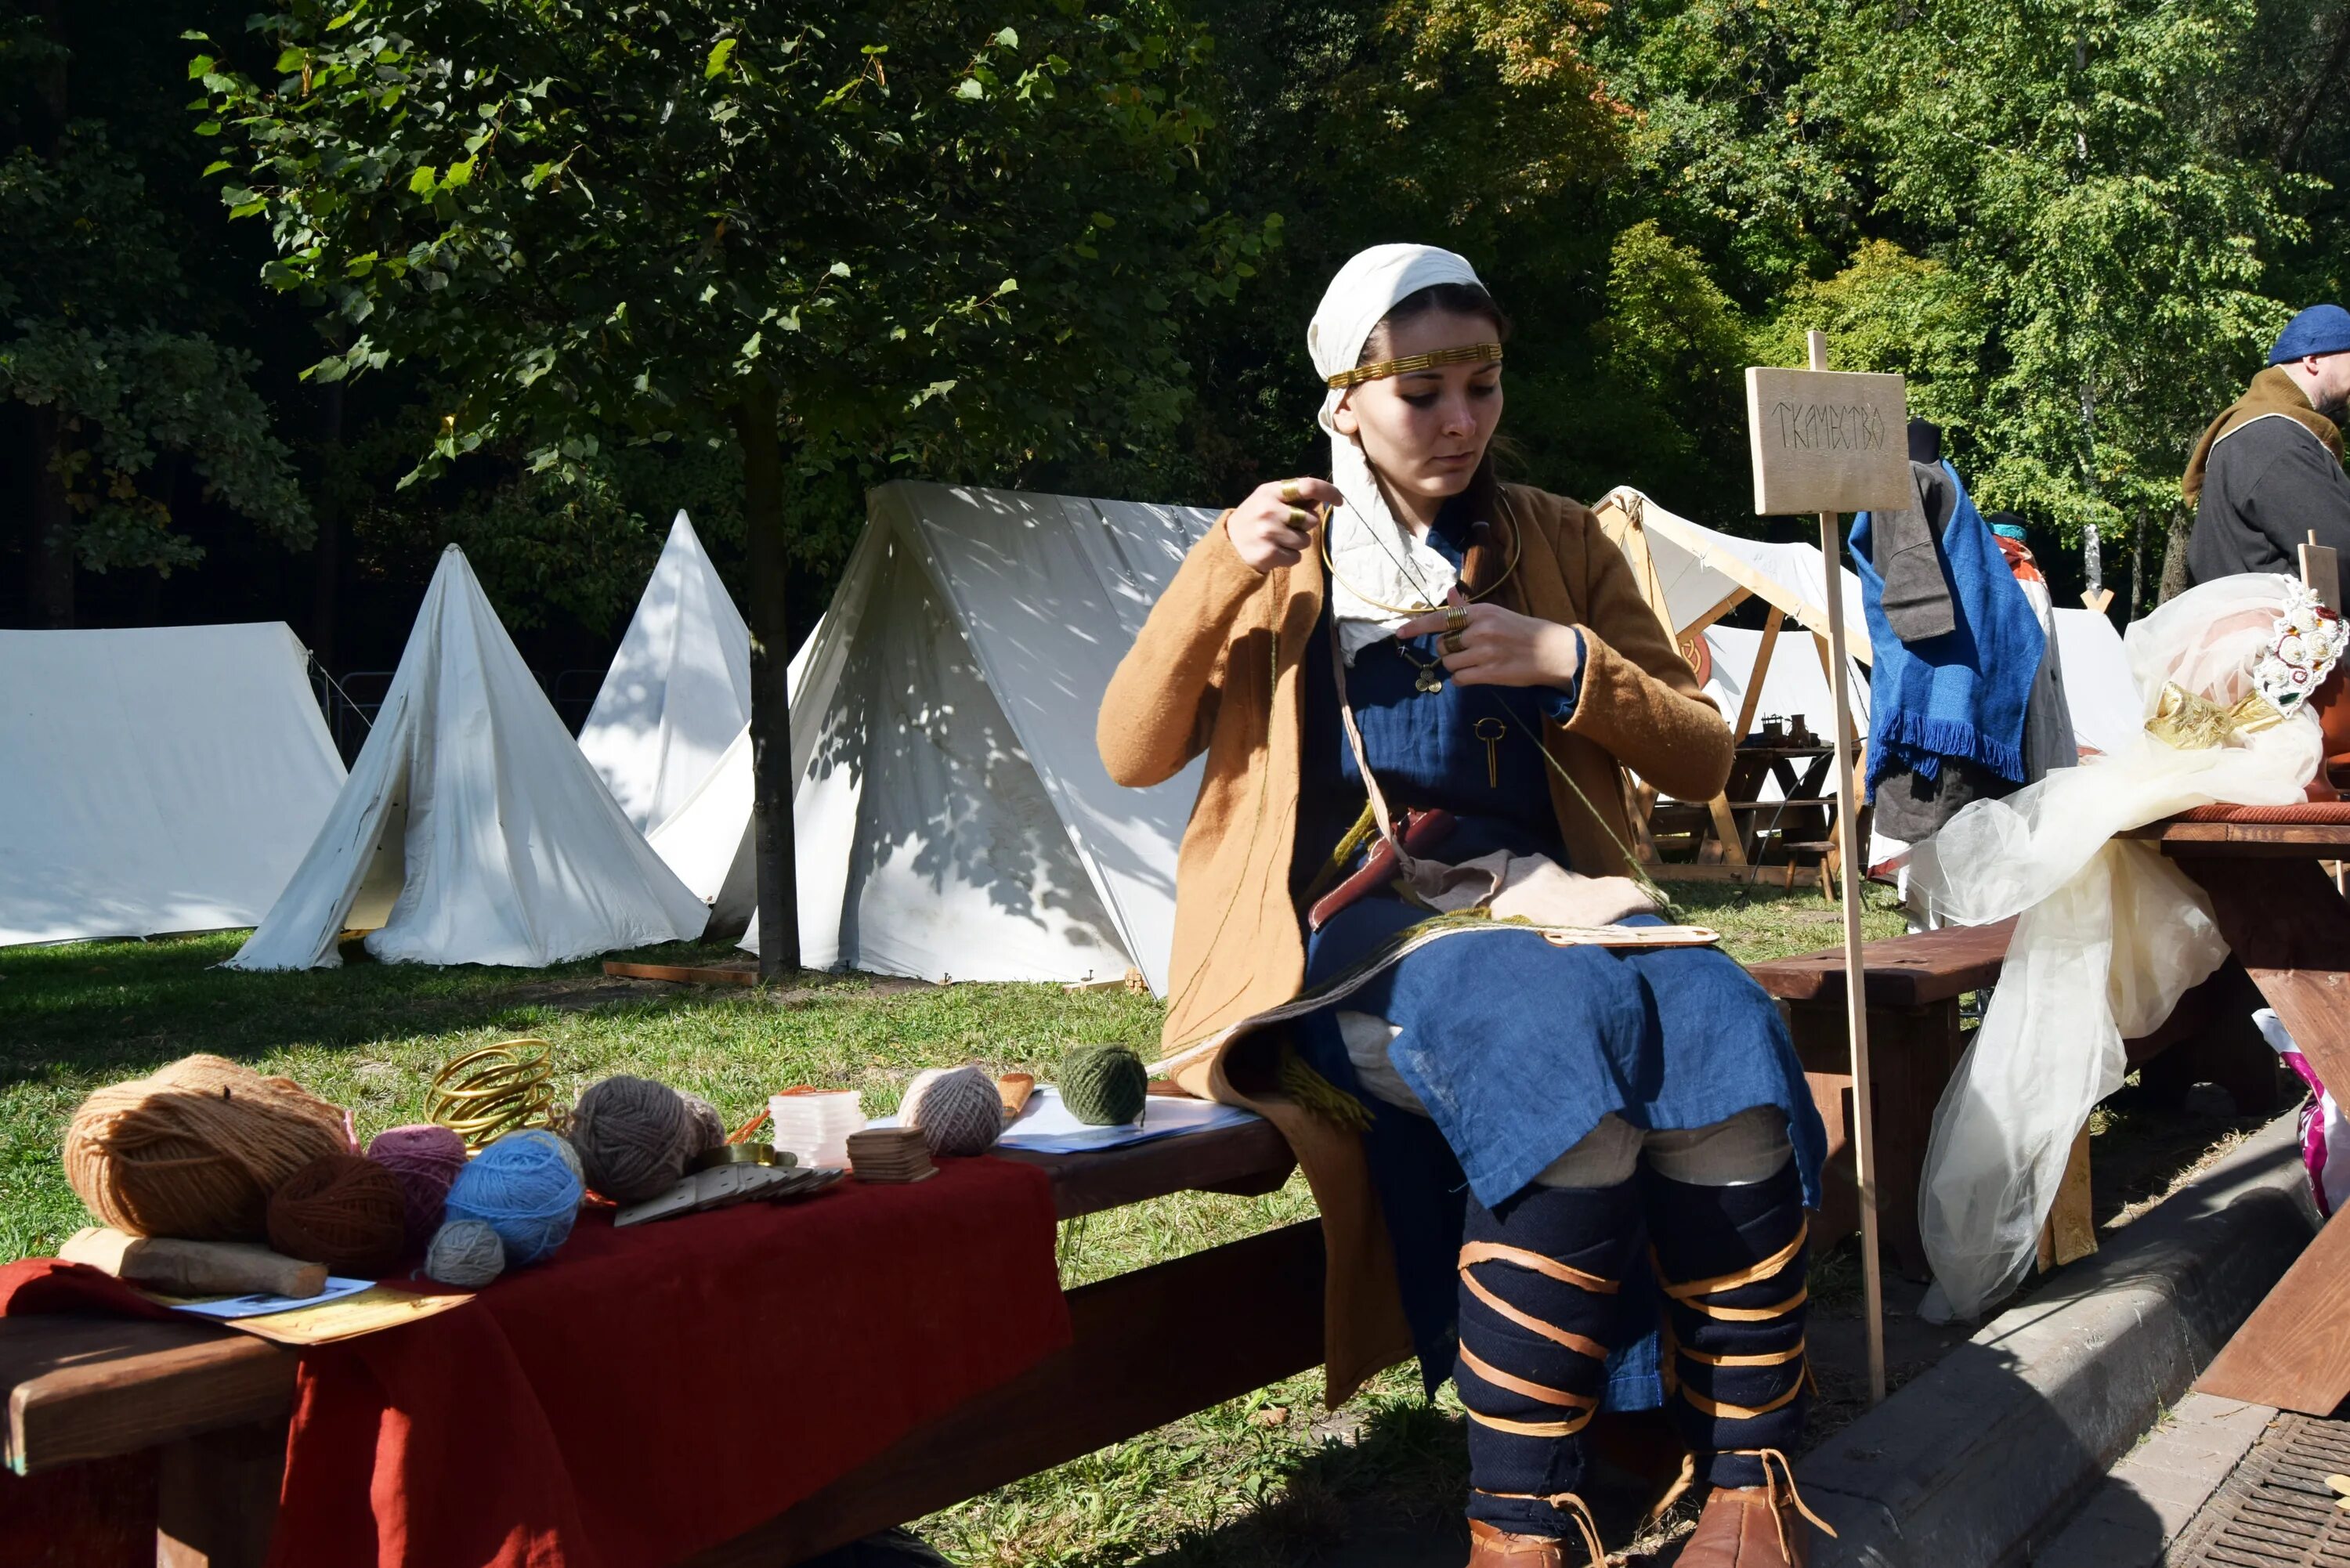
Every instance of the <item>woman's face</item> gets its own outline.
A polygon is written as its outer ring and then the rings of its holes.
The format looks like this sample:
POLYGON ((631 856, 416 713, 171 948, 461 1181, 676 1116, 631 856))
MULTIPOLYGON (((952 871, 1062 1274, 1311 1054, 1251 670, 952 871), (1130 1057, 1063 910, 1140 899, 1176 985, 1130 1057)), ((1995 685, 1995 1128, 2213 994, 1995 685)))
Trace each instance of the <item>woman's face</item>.
MULTIPOLYGON (((1375 470, 1409 506, 1414 500, 1427 504, 1410 510, 1432 516, 1434 507, 1469 484, 1496 429, 1503 402, 1498 362, 1448 365, 1361 384, 1350 389, 1332 416, 1337 431, 1357 438, 1375 470)), ((1378 358, 1399 358, 1494 340, 1494 325, 1483 316, 1430 310, 1381 332, 1378 358)))

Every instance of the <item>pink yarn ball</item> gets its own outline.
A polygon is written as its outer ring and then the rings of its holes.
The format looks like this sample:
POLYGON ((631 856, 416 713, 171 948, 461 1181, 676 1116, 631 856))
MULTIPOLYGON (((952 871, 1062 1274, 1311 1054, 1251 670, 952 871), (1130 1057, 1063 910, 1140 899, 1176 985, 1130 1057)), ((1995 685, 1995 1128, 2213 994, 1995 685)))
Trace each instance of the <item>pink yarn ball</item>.
POLYGON ((425 1247, 442 1222, 445 1202, 452 1185, 468 1161, 464 1140, 451 1128, 432 1124, 416 1124, 389 1129, 377 1135, 368 1145, 367 1157, 398 1177, 405 1198, 405 1231, 407 1244, 411 1251, 425 1247))

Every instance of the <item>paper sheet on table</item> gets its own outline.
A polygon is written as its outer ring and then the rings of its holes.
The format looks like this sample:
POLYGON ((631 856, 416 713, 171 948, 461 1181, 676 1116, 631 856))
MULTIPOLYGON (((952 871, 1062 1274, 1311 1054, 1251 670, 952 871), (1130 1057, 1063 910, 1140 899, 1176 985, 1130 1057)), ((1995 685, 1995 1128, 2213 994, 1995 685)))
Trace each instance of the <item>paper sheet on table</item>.
POLYGON ((232 1320, 286 1312, 321 1305, 372 1288, 373 1281, 329 1276, 320 1293, 307 1297, 290 1297, 265 1293, 215 1298, 155 1297, 182 1313, 225 1320, 232 1320))
MULTIPOLYGON (((369 1282, 330 1279, 328 1292, 306 1303, 244 1316, 224 1315, 216 1310, 207 1314, 223 1325, 274 1342, 299 1346, 331 1343, 379 1332, 457 1307, 473 1299, 473 1292, 422 1293, 394 1289, 369 1282), (360 1287, 352 1293, 337 1293, 334 1286, 355 1284, 360 1287)), ((207 1305, 216 1308, 224 1303, 186 1303, 174 1298, 157 1297, 181 1310, 200 1312, 207 1305)))
MULTIPOLYGON (((1153 1095, 1148 1097, 1142 1118, 1137 1123, 1107 1127, 1082 1123, 1066 1107, 1055 1087, 1038 1085, 1022 1115, 999 1137, 999 1146, 1048 1153, 1075 1153, 1105 1150, 1183 1134, 1205 1131, 1259 1119, 1245 1108, 1180 1096, 1153 1095)), ((869 1127, 894 1127, 900 1124, 895 1116, 873 1119, 869 1127)))

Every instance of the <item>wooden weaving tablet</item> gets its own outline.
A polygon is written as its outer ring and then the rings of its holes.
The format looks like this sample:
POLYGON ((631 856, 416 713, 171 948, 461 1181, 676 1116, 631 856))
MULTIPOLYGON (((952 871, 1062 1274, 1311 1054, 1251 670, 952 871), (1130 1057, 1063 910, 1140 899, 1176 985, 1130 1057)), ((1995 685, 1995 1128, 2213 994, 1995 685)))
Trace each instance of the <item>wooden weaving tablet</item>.
POLYGON ((849 1135, 846 1145, 851 1171, 860 1182, 909 1183, 922 1180, 937 1173, 921 1130, 910 1127, 871 1128, 849 1135))
POLYGON ((1564 947, 1586 945, 1634 950, 1711 946, 1720 942, 1720 933, 1705 927, 1680 925, 1663 925, 1641 927, 1613 926, 1595 927, 1544 927, 1543 935, 1554 945, 1564 947))
POLYGON ((842 1173, 837 1168, 766 1165, 746 1162, 717 1166, 690 1175, 669 1191, 651 1199, 619 1209, 612 1221, 617 1229, 725 1208, 740 1203, 778 1201, 817 1192, 837 1180, 842 1173))

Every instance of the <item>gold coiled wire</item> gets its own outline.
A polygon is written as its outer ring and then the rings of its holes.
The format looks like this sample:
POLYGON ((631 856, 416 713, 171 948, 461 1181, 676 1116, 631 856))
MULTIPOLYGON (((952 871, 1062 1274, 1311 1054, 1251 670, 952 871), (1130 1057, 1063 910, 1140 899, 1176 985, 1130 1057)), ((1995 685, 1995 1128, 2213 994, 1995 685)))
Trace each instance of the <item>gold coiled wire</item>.
POLYGON ((435 1075, 425 1102, 426 1117, 460 1134, 471 1152, 476 1152, 500 1136, 521 1128, 553 1126, 552 1048, 545 1040, 523 1037, 463 1053, 442 1066, 435 1075))

